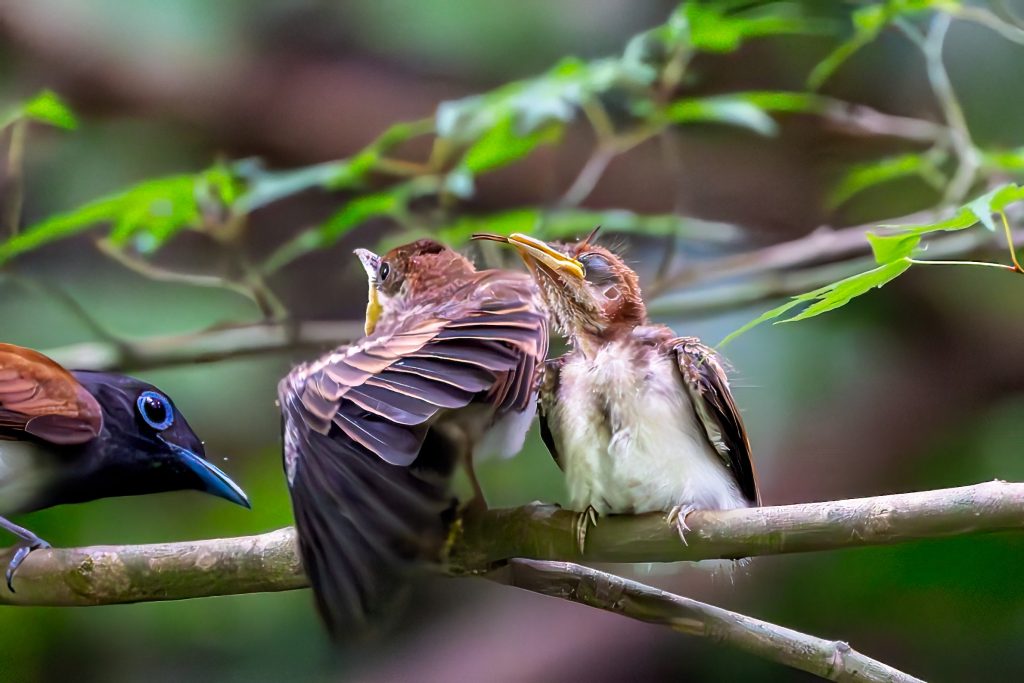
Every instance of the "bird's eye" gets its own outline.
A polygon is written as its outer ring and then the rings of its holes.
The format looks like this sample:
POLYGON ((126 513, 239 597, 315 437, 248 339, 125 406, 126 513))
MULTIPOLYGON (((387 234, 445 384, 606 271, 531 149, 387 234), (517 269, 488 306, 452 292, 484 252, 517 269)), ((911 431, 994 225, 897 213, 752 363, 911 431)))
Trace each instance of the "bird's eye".
POLYGON ((390 268, 389 263, 385 262, 381 264, 378 272, 378 276, 380 281, 385 281, 388 277, 390 273, 390 268))
POLYGON ((161 394, 153 391, 145 391, 137 398, 137 409, 144 420, 153 430, 162 431, 168 429, 174 422, 174 411, 169 399, 161 394))
POLYGON ((616 276, 611 264, 603 255, 591 252, 582 255, 578 257, 578 261, 584 266, 586 280, 595 284, 602 284, 614 280, 616 276))

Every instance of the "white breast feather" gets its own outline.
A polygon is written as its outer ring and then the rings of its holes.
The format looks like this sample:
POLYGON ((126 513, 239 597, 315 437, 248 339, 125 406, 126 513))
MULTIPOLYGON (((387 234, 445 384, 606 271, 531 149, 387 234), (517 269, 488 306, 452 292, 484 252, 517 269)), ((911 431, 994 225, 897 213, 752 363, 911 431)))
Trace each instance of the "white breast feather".
POLYGON ((678 505, 704 509, 729 509, 748 506, 733 478, 709 443, 696 416, 673 359, 665 355, 647 369, 636 368, 631 346, 610 343, 589 360, 578 354, 566 361, 560 380, 560 398, 552 416, 562 437, 560 446, 572 507, 578 511, 592 505, 599 514, 666 511, 678 505), (610 429, 595 430, 592 425, 610 423, 610 429), (564 393, 571 389, 574 400, 567 400, 564 393))

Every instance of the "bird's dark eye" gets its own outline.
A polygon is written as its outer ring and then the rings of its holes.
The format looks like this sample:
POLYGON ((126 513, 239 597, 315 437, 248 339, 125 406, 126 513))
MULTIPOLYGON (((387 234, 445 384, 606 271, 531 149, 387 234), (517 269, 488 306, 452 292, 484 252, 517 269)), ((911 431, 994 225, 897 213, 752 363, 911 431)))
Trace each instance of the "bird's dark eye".
POLYGON ((586 280, 594 284, 601 284, 617 279, 611 264, 603 255, 591 252, 583 254, 578 257, 578 261, 584 266, 586 280))
POLYGON ((168 398, 159 393, 152 391, 145 391, 137 398, 137 408, 144 421, 155 430, 162 431, 167 429, 173 424, 174 418, 173 408, 168 398))
POLYGON ((390 267, 388 263, 384 261, 380 267, 378 273, 379 280, 383 282, 387 279, 390 273, 390 267))

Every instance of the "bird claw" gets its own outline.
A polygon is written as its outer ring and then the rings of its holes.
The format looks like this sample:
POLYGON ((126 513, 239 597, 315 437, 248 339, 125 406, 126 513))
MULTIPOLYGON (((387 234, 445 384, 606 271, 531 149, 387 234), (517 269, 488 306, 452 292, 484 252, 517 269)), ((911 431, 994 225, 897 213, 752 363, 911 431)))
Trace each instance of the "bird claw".
POLYGON ((687 546, 686 533, 690 531, 690 527, 686 523, 686 516, 697 509, 691 505, 680 505, 672 508, 667 514, 666 519, 668 524, 675 527, 683 544, 687 546))
POLYGON ((582 512, 577 519, 576 525, 577 543, 578 549, 581 556, 585 554, 585 541, 588 529, 592 526, 597 526, 599 516, 594 506, 588 505, 585 511, 582 512))
POLYGON ((32 551, 38 549, 51 547, 49 543, 37 537, 26 544, 19 547, 8 565, 5 574, 6 583, 8 588, 11 593, 15 593, 13 582, 14 574, 23 562, 32 551))

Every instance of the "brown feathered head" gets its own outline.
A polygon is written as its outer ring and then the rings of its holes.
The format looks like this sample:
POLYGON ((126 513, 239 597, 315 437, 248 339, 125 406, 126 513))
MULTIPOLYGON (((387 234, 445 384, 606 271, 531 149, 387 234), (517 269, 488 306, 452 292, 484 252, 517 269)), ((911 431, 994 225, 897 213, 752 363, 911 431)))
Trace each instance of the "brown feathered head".
POLYGON ((472 263, 455 251, 433 240, 421 239, 392 249, 381 257, 365 248, 355 250, 367 274, 369 286, 368 301, 364 328, 367 335, 372 334, 382 319, 405 314, 414 306, 441 299, 454 290, 476 272, 472 263))

